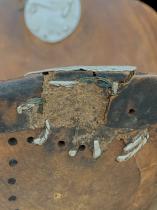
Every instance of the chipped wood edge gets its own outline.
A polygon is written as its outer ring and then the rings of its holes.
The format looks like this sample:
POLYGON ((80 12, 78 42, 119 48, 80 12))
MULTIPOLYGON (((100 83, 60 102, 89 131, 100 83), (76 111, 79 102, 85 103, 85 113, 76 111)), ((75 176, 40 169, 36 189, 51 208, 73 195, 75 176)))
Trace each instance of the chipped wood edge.
POLYGON ((137 70, 136 66, 85 66, 81 65, 79 66, 74 66, 60 67, 45 69, 37 71, 30 72, 24 75, 25 76, 47 72, 53 72, 70 71, 76 71, 80 70, 87 71, 106 72, 124 72, 122 71, 135 72, 137 70))

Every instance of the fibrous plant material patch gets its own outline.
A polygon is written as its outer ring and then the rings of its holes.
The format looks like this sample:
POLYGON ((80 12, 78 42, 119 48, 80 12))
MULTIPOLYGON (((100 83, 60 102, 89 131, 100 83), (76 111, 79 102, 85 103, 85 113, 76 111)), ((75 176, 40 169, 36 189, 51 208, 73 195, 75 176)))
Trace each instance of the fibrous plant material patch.
POLYGON ((37 112, 37 108, 33 108, 30 114, 30 119, 32 127, 36 128, 40 128, 44 127, 45 120, 49 119, 52 126, 56 128, 63 127, 77 127, 84 128, 91 131, 100 127, 104 124, 105 114, 106 108, 108 104, 108 94, 104 90, 93 83, 88 84, 88 83, 79 82, 71 87, 57 86, 50 84, 50 80, 51 81, 55 79, 55 73, 50 73, 44 76, 44 80, 43 87, 42 97, 44 100, 42 113, 37 112))

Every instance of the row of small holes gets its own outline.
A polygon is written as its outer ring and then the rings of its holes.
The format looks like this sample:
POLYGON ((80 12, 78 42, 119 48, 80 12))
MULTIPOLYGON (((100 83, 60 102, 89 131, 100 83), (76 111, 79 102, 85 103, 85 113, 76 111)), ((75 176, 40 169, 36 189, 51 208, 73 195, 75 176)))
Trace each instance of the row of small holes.
MULTIPOLYGON (((65 147, 65 141, 59 141, 58 144, 58 146, 62 148, 65 147)), ((33 143, 34 138, 32 137, 28 137, 27 140, 28 143, 31 144, 33 143)))
MULTIPOLYGON (((8 144, 12 146, 18 145, 17 144, 17 139, 15 138, 11 138, 8 140, 8 144)), ((15 159, 13 159, 9 161, 9 165, 12 167, 16 166, 18 163, 19 162, 15 159)), ((15 183, 16 185, 16 180, 15 178, 12 178, 8 179, 8 184, 14 185, 15 183)), ((59 141, 58 144, 59 147, 65 147, 65 141, 59 141)), ((8 200, 11 201, 16 201, 17 197, 16 199, 16 196, 12 195, 13 196, 10 196, 8 200)), ((33 137, 28 137, 27 140, 28 143, 32 143, 33 141, 33 137)), ((79 150, 80 151, 86 150, 85 149, 85 145, 80 145, 79 150)))
MULTIPOLYGON (((62 140, 58 142, 58 145, 60 148, 64 148, 66 145, 65 141, 62 140)), ((28 137, 27 140, 28 143, 32 144, 33 143, 33 139, 35 138, 31 137, 28 137)), ((85 145, 80 145, 79 150, 80 151, 86 150, 84 149, 86 148, 85 145)))
MULTIPOLYGON (((59 147, 61 148, 65 147, 66 143, 65 145, 65 141, 59 141, 58 144, 59 147)), ((86 147, 85 145, 80 145, 79 147, 79 151, 84 151, 86 147)))
MULTIPOLYGON (((8 140, 8 144, 11 146, 13 146, 17 145, 17 139, 15 138, 11 138, 8 140)), ((11 167, 15 167, 18 163, 19 162, 15 159, 11 159, 9 162, 9 166, 11 167)), ((12 185, 16 184, 16 179, 14 178, 9 178, 8 180, 8 184, 12 185)), ((9 197, 8 200, 8 201, 13 202, 17 200, 17 197, 14 195, 13 195, 9 197)), ((20 209, 15 209, 18 210, 20 209)))
MULTIPOLYGON (((12 146, 18 145, 17 144, 17 139, 13 138, 11 138, 8 140, 8 144, 12 146)), ((35 138, 32 137, 28 137, 27 140, 28 143, 33 143, 33 139, 35 138)))
MULTIPOLYGON (((58 145, 60 148, 64 148, 66 145, 65 141, 61 140, 63 141, 60 141, 59 140, 58 145)), ((80 145, 79 147, 79 151, 84 151, 86 147, 85 145, 80 145)), ((31 144, 32 143, 34 138, 32 137, 28 137, 27 140, 27 142, 31 144)))
MULTIPOLYGON (((63 148, 64 146, 65 148, 65 141, 59 141, 58 144, 58 146, 63 148)), ((28 143, 31 144, 33 143, 34 138, 32 137, 28 137, 27 140, 28 143)))
MULTIPOLYGON (((15 138, 11 138, 8 140, 8 144, 11 146, 13 146, 17 145, 17 139, 15 138)), ((9 162, 9 166, 11 167, 15 167, 18 163, 19 162, 15 159, 11 159, 9 162)), ((16 179, 14 178, 9 178, 8 180, 8 184, 12 185, 16 184, 16 179)), ((7 199, 11 202, 18 200, 16 199, 18 198, 14 195, 11 196, 7 199)), ((66 143, 65 145, 65 141, 59 141, 58 144, 58 146, 62 148, 63 147, 65 147, 66 143)), ((27 140, 27 142, 31 144, 32 142, 33 144, 33 140, 34 138, 32 137, 28 137, 27 140)), ((80 151, 84 151, 86 147, 85 145, 80 145, 79 150, 80 151)), ((18 210, 20 209, 15 209, 18 210)))
MULTIPOLYGON (((18 145, 17 144, 17 139, 13 138, 10 138, 8 141, 8 143, 12 146, 18 145)), ((13 159, 13 161, 12 159, 9 163, 10 166, 13 166, 17 164, 17 161, 13 159)), ((59 147, 64 147, 65 145, 65 141, 59 141, 58 144, 59 147)), ((33 139, 35 138, 32 137, 28 137, 27 140, 27 142, 31 144, 32 142, 33 144, 33 139)), ((80 145, 80 150, 84 150, 85 149, 85 145, 80 145)))

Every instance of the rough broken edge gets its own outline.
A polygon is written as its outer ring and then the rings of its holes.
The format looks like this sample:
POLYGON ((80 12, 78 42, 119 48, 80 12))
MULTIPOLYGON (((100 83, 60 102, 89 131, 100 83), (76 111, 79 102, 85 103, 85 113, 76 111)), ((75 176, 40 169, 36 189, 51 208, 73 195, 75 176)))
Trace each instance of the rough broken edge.
POLYGON ((83 66, 73 66, 63 67, 59 67, 47 69, 36 71, 30 72, 24 75, 25 76, 27 76, 33 74, 37 74, 47 72, 54 72, 71 71, 81 71, 79 70, 85 71, 89 71, 104 72, 102 71, 107 72, 124 72, 122 71, 135 72, 137 70, 136 66, 85 66, 81 65, 83 66))

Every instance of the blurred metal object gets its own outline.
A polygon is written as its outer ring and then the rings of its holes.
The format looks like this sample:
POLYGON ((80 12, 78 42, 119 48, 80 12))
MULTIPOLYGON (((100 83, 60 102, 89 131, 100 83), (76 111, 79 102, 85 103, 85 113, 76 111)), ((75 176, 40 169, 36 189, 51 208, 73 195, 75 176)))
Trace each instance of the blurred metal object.
POLYGON ((38 0, 27 0, 25 4, 24 15, 25 21, 28 28, 32 33, 34 35, 44 42, 55 43, 63 40, 71 34, 72 34, 78 25, 80 20, 81 14, 81 5, 80 0, 44 0, 46 1, 38 0))

